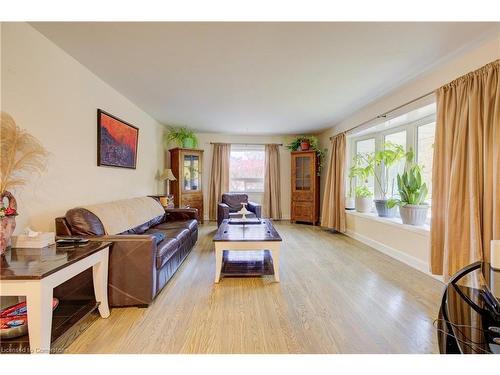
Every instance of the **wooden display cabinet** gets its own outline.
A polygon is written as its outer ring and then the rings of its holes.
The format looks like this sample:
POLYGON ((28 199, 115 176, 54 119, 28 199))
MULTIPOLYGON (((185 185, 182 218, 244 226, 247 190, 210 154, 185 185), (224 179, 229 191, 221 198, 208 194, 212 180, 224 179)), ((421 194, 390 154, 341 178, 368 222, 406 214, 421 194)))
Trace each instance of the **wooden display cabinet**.
POLYGON ((315 151, 292 151, 291 156, 291 222, 306 222, 315 225, 319 222, 319 190, 320 188, 318 172, 318 158, 315 151))

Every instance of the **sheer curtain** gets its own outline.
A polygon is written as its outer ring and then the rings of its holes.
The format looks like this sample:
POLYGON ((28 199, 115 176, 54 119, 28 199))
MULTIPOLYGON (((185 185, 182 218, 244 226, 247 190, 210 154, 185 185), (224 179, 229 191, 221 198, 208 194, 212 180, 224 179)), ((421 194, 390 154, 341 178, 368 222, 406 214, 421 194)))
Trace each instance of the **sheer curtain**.
POLYGON ((477 260, 489 260, 490 240, 500 238, 500 81, 499 77, 500 59, 462 77, 437 90, 437 119, 434 151, 432 219, 431 228, 431 273, 442 275, 447 279, 461 268, 477 260))
POLYGON ((327 174, 322 206, 321 217, 321 226, 333 229, 339 232, 345 232, 345 183, 344 179, 345 169, 346 145, 346 135, 342 133, 331 139, 330 157, 327 174))
POLYGON ((264 188, 263 211, 264 217, 275 219, 282 219, 281 204, 281 198, 280 163, 279 146, 276 144, 267 144, 265 147, 265 171, 264 188))
POLYGON ((230 153, 231 144, 225 144, 219 143, 217 144, 213 144, 212 155, 212 162, 210 179, 208 200, 209 204, 209 220, 217 220, 217 205, 221 200, 223 193, 228 192, 229 188, 229 175, 230 153))

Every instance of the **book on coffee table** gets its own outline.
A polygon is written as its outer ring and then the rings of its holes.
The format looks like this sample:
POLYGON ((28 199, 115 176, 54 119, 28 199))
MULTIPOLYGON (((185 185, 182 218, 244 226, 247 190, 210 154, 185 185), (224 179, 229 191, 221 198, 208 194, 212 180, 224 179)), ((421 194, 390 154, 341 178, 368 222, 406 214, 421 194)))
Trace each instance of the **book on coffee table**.
POLYGON ((261 224, 261 220, 258 218, 250 218, 246 219, 236 218, 231 218, 230 220, 229 218, 228 224, 233 225, 237 225, 256 224, 261 224))

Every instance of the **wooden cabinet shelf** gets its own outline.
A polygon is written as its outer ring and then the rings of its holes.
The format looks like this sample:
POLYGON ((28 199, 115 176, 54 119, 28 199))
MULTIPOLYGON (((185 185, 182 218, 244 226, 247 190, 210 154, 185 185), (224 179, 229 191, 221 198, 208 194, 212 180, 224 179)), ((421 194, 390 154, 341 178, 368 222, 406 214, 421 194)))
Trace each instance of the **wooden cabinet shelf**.
POLYGON ((319 218, 319 189, 318 162, 318 158, 315 151, 295 151, 291 153, 291 176, 292 180, 291 185, 291 222, 305 222, 317 225, 319 218))
POLYGON ((176 181, 171 181, 170 190, 174 197, 174 203, 176 207, 188 207, 198 209, 198 216, 200 221, 203 222, 203 201, 202 178, 203 156, 203 150, 179 148, 169 149, 171 161, 171 168, 174 175, 177 179, 176 181))

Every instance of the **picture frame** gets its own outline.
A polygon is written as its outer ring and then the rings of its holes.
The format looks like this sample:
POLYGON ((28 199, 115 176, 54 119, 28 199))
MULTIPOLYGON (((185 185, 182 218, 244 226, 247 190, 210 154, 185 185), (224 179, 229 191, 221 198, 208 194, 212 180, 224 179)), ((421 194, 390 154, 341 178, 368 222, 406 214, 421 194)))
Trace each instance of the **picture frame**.
POLYGON ((97 165, 100 166, 134 169, 136 169, 137 164, 138 141, 139 135, 139 128, 101 109, 97 109, 97 165))

